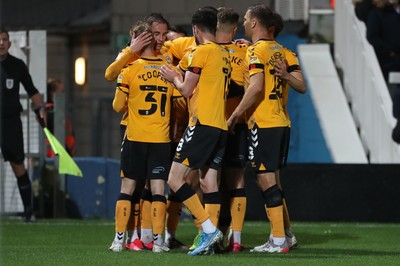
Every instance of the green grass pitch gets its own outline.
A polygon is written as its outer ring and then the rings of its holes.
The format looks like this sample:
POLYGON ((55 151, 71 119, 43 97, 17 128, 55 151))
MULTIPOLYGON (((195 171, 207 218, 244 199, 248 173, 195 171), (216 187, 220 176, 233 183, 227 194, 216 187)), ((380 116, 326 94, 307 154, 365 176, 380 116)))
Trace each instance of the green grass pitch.
MULTIPOLYGON (((20 219, 9 217, 2 217, 0 221, 0 237, 1 241, 0 252, 0 265, 150 265, 186 265, 205 265, 209 266, 222 265, 361 265, 400 265, 400 224, 346 223, 317 223, 293 222, 293 229, 299 243, 299 247, 287 254, 255 254, 249 252, 250 248, 265 243, 268 237, 269 230, 267 222, 252 222, 246 221, 242 235, 242 243, 246 246, 245 250, 239 253, 227 253, 210 256, 187 256, 187 251, 175 249, 168 253, 155 254, 149 251, 124 251, 120 253, 113 253, 108 250, 114 236, 114 225, 113 221, 93 220, 39 220, 34 224, 23 224, 20 219)), ((176 238, 190 245, 196 233, 196 229, 191 221, 180 222, 176 238)))

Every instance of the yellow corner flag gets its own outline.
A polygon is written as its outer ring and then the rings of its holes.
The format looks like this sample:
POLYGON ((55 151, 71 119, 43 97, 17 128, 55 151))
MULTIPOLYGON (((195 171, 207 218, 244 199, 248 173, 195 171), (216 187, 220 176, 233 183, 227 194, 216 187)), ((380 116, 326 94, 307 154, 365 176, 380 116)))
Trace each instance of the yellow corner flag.
POLYGON ((83 175, 80 169, 65 149, 57 139, 48 129, 49 128, 44 127, 44 131, 47 138, 55 154, 59 156, 59 173, 61 174, 65 174, 83 177, 83 175))

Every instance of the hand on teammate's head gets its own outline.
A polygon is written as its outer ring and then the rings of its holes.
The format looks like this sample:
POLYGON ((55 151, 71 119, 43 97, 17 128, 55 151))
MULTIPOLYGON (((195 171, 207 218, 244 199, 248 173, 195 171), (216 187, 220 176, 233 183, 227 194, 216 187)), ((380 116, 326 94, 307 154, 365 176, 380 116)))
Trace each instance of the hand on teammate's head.
POLYGON ((130 47, 131 51, 135 53, 139 52, 145 47, 151 43, 153 39, 153 35, 151 33, 147 32, 143 32, 136 37, 133 35, 130 42, 130 47))

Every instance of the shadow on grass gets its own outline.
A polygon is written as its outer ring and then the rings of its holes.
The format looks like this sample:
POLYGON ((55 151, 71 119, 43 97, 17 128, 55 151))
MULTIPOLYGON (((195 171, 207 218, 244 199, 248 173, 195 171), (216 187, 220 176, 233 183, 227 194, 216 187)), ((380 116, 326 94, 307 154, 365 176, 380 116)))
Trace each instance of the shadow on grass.
POLYGON ((327 248, 301 248, 301 247, 286 254, 278 254, 256 253, 250 253, 248 248, 239 253, 234 254, 232 255, 243 257, 259 257, 270 256, 274 258, 279 258, 292 260, 293 259, 335 259, 339 258, 341 259, 359 257, 396 257, 400 256, 400 252, 394 251, 380 251, 355 249, 351 249, 327 248))
MULTIPOLYGON (((360 238, 358 236, 344 233, 325 233, 327 234, 321 233, 316 233, 302 232, 300 233, 295 233, 297 239, 301 244, 302 245, 317 245, 327 243, 336 240, 342 240, 355 241, 359 239, 360 238)), ((251 240, 252 243, 263 243, 267 241, 265 234, 259 235, 261 234, 256 234, 249 232, 248 234, 246 231, 246 237, 251 240)))
MULTIPOLYGON (((350 242, 354 241, 357 242, 360 238, 355 235, 343 233, 316 233, 302 232, 296 235, 296 236, 300 244, 299 248, 293 250, 284 258, 293 259, 301 259, 318 258, 322 259, 327 258, 338 258, 355 257, 359 256, 363 257, 378 256, 400 256, 400 251, 384 251, 368 249, 347 248, 347 246, 342 248, 334 248, 330 247, 324 248, 319 246, 337 240, 342 241, 344 240, 350 242), (318 245, 315 249, 314 245, 318 245)), ((258 245, 266 242, 265 235, 255 234, 250 233, 247 238, 252 240, 248 243, 259 243, 258 245)), ((249 252, 252 247, 251 245, 246 245, 243 255, 247 256, 247 253, 250 257, 255 254, 249 252)))
POLYGON ((302 232, 298 234, 296 234, 296 238, 297 236, 299 243, 300 241, 302 245, 315 245, 322 244, 337 240, 342 240, 355 241, 360 240, 358 236, 346 233, 325 233, 327 234, 321 233, 316 233, 302 232))

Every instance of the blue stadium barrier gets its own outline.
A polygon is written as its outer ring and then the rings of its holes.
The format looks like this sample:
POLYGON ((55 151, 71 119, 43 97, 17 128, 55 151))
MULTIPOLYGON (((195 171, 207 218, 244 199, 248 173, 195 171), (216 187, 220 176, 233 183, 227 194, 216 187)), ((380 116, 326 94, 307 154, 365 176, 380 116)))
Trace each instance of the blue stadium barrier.
POLYGON ((118 160, 103 158, 74 158, 75 161, 81 169, 83 174, 83 178, 66 175, 66 195, 69 202, 67 205, 67 214, 73 218, 81 218, 86 219, 91 218, 114 219, 115 213, 115 205, 120 189, 120 164, 118 160))

